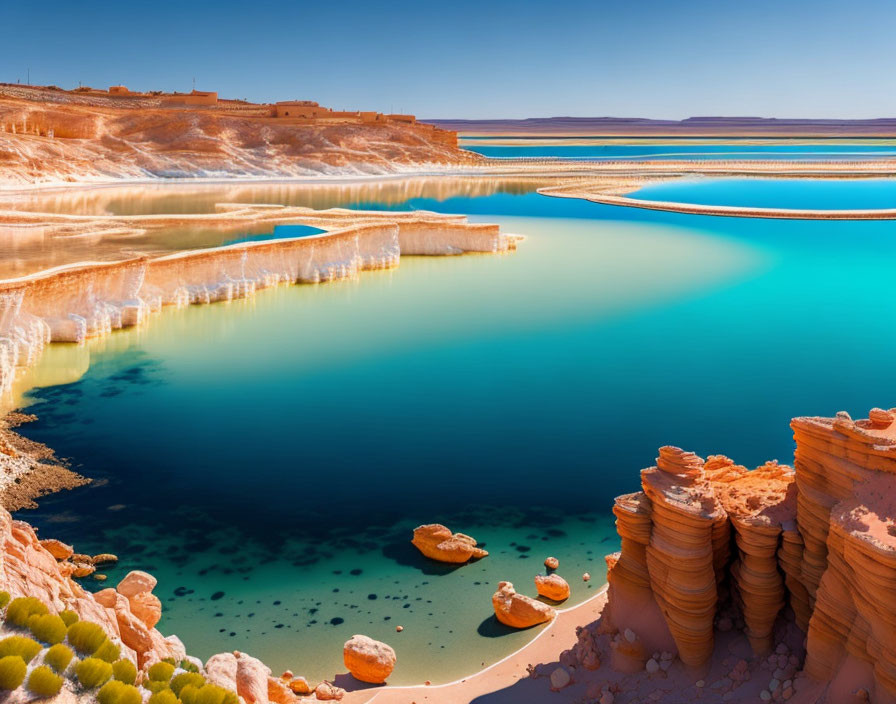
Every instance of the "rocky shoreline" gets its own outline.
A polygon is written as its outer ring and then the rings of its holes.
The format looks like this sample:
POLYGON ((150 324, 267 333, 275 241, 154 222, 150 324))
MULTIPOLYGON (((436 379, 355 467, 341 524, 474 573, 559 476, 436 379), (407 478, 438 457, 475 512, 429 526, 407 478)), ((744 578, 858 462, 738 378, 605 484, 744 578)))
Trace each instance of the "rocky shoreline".
POLYGON ((0 506, 10 512, 37 506, 35 500, 45 495, 86 485, 91 480, 71 470, 65 462, 56 457, 55 452, 45 445, 26 438, 13 430, 22 424, 36 420, 35 416, 19 412, 10 412, 0 420, 0 506))

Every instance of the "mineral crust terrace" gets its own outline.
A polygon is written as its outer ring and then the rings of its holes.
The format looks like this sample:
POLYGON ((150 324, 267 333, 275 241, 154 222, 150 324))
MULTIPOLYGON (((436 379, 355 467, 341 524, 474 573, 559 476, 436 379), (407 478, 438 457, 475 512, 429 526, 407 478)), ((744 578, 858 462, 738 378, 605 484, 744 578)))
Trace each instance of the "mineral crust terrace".
POLYGON ((341 210, 315 211, 307 208, 221 204, 216 214, 202 215, 103 217, 40 214, 17 211, 0 212, 0 221, 26 226, 34 223, 89 232, 104 228, 158 228, 186 222, 233 227, 234 223, 300 223, 328 230, 324 234, 288 239, 274 239, 109 263, 87 262, 0 282, 0 392, 9 392, 17 369, 32 364, 49 342, 79 342, 120 328, 140 325, 163 306, 208 303, 252 296, 257 290, 282 283, 317 283, 355 276, 362 271, 396 267, 401 255, 452 255, 470 252, 497 253, 513 250, 521 237, 502 233, 497 225, 468 223, 465 217, 424 212, 392 213, 341 210))
MULTIPOLYGON (((710 668, 717 632, 741 625, 757 660, 780 658, 784 629, 794 627, 805 635, 803 672, 794 673, 792 663, 781 670, 784 680, 772 679, 759 698, 808 702, 896 702, 896 500, 896 410, 872 409, 867 419, 853 420, 843 411, 834 418, 804 417, 791 421, 796 445, 794 468, 773 461, 751 471, 718 454, 705 460, 675 447, 661 447, 656 465, 641 472, 642 492, 617 497, 614 509, 622 551, 607 557, 609 590, 600 632, 618 634, 613 642, 615 663, 625 670, 644 668, 652 652, 674 652, 695 682, 710 668)), ((714 694, 734 693, 726 701, 750 701, 746 660, 740 678, 733 673, 714 694)))

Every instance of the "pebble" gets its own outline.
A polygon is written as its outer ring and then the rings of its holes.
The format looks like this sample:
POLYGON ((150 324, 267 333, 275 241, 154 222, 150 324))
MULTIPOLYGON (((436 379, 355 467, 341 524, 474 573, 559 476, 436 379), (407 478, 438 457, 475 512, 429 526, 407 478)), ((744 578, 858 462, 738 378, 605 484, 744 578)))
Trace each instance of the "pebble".
POLYGON ((400 625, 399 625, 397 626, 396 627, 396 632, 402 632, 404 629, 404 627, 400 625))
POLYGON ((624 632, 624 636, 626 641, 630 643, 634 643, 636 639, 636 634, 632 630, 627 628, 624 632))
POLYGON ((585 572, 582 577, 583 581, 587 582, 590 581, 591 577, 589 573, 585 572))
POLYGON ((701 688, 705 687, 705 680, 698 680, 696 683, 696 687, 701 688))
POLYGON ((772 697, 771 693, 767 690, 763 690, 759 695, 761 700, 764 701, 771 701, 772 697))
POLYGON ((571 677, 568 671, 562 667, 558 667, 550 675, 551 688, 554 690, 559 690, 567 686, 571 682, 571 677))
POLYGON ((773 679, 769 682, 768 691, 773 692, 778 689, 780 685, 780 681, 777 679, 773 679))
POLYGON ((659 663, 654 659, 652 658, 647 661, 645 668, 648 673, 653 674, 657 673, 660 668, 659 663))

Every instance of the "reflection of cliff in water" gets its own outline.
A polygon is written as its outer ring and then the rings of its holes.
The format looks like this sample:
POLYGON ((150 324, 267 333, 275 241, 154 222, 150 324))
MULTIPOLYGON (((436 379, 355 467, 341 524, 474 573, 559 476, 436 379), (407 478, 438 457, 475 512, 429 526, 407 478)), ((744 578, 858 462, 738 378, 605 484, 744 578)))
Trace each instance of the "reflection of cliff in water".
POLYGON ((443 176, 346 183, 316 184, 305 183, 177 184, 128 185, 70 190, 46 191, 0 197, 0 207, 44 212, 92 215, 124 215, 202 213, 214 212, 216 203, 230 202, 290 205, 316 208, 347 207, 374 202, 383 206, 400 205, 413 198, 444 200, 455 197, 479 197, 498 193, 521 194, 533 191, 551 180, 543 176, 505 178, 497 177, 454 177, 443 176))

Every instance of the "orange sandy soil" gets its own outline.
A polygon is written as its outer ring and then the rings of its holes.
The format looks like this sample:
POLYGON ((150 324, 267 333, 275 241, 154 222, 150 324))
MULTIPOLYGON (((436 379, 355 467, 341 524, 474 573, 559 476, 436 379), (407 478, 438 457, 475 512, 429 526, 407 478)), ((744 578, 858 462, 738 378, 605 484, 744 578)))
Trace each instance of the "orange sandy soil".
POLYGON ((298 124, 259 115, 264 107, 225 101, 215 107, 163 108, 153 98, 112 98, 28 87, 0 85, 0 185, 9 186, 67 182, 164 177, 295 177, 325 174, 375 174, 395 172, 421 165, 474 165, 484 159, 440 140, 431 125, 395 123, 373 125, 345 122, 298 124))

